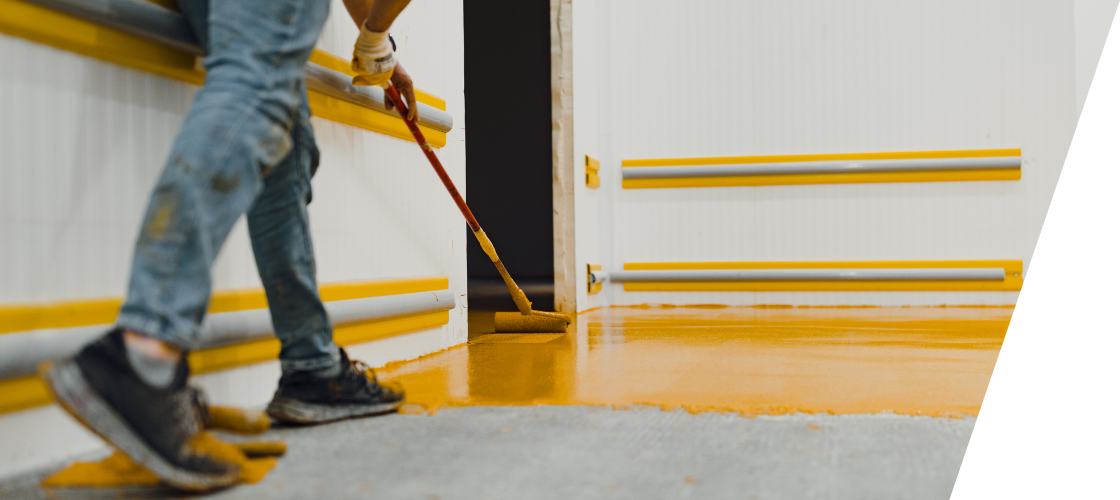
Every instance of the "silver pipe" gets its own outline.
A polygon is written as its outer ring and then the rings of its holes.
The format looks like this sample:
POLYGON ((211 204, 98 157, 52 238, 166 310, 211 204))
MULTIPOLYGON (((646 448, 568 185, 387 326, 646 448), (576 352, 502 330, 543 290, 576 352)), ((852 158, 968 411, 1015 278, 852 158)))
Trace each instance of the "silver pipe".
MULTIPOLYGON (((356 86, 351 83, 352 79, 349 75, 309 62, 305 67, 306 80, 308 89, 313 90, 398 118, 397 111, 386 108, 385 104, 384 89, 374 86, 356 86)), ((418 120, 419 124, 445 133, 451 130, 453 122, 453 118, 450 113, 421 102, 417 102, 418 120)))
POLYGON ((591 271, 591 283, 594 284, 606 282, 608 278, 608 274, 604 271, 599 270, 597 271, 591 271))
POLYGON ((1001 281, 1005 279, 1005 270, 1001 268, 930 268, 928 269, 751 269, 729 270, 685 270, 615 271, 610 273, 610 280, 621 282, 672 282, 775 281, 932 281, 936 280, 957 281, 981 280, 986 281, 1001 281))
POLYGON ((634 167, 622 167, 623 179, 685 178, 795 174, 824 174, 878 172, 915 172, 949 170, 962 170, 1000 168, 1021 168, 1021 156, 1003 157, 945 158, 881 160, 818 161, 741 164, 634 167))
MULTIPOLYGON (((143 0, 27 0, 32 3, 76 17, 150 41, 195 55, 202 55, 203 51, 197 42, 184 16, 180 13, 143 0)), ((308 61, 305 67, 308 88, 327 94, 357 105, 396 117, 397 113, 384 107, 384 91, 378 87, 359 87, 353 85, 351 77, 308 61)), ((417 102, 418 122, 422 125, 445 133, 451 131, 453 119, 450 113, 426 104, 417 102)))
MULTIPOLYGON (((111 325, 91 326, 27 331, 0 335, 0 380, 33 374, 40 362, 72 356, 85 345, 105 332, 111 325)), ((450 289, 328 302, 324 303, 333 324, 338 325, 453 309, 455 305, 455 297, 450 289)), ((273 331, 268 309, 209 314, 203 322, 198 339, 199 349, 218 347, 270 337, 273 331)))

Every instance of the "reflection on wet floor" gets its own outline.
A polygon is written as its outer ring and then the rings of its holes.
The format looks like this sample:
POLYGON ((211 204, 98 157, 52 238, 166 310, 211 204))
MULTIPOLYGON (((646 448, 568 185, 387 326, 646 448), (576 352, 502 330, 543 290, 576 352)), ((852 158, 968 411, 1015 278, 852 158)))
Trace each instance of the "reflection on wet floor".
POLYGON ((581 314, 566 335, 547 334, 493 335, 486 313, 472 313, 469 343, 408 362, 394 363, 378 371, 383 378, 401 381, 408 391, 408 402, 432 410, 447 406, 555 404, 560 405, 650 405, 694 411, 733 411, 747 415, 826 412, 843 414, 890 412, 917 415, 977 415, 1013 310, 1007 308, 605 308, 581 314))

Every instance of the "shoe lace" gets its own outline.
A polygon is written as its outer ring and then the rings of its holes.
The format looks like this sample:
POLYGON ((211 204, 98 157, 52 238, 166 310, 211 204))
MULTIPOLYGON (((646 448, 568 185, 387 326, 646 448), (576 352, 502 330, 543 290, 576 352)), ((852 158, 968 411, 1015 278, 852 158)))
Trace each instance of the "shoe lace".
POLYGON ((199 422, 204 426, 209 422, 209 403, 204 393, 200 390, 192 386, 185 388, 188 393, 186 400, 193 408, 194 413, 199 422))
POLYGON ((374 369, 364 362, 359 360, 351 360, 350 363, 353 370, 363 374, 369 382, 375 385, 378 383, 374 369))

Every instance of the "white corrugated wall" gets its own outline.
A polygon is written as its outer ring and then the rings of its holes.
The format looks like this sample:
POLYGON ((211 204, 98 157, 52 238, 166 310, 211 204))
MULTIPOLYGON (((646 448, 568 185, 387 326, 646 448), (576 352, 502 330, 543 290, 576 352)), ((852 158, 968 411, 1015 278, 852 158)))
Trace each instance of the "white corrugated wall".
MULTIPOLYGON (((193 86, 9 36, 0 36, 0 183, 0 305, 123 296, 133 246, 147 198, 193 97, 193 86)), ((459 306, 447 326, 351 348, 373 365, 425 354, 466 341, 466 233, 463 221, 417 144, 313 117, 323 161, 313 182, 314 198, 310 211, 319 283, 407 276, 448 275, 459 306)), ((445 99, 455 122, 446 146, 437 152, 454 180, 465 193, 462 5, 453 0, 423 0, 408 7, 392 29, 400 57, 419 88, 445 99)), ((4 415, 0 421, 0 475, 10 474, 100 446, 52 406, 4 415)), ((198 377, 215 402, 248 405, 267 403, 280 369, 274 362, 198 377)), ((243 219, 231 234, 212 271, 215 289, 261 287, 243 219)), ((349 60, 357 31, 340 1, 336 1, 318 47, 349 60)))
MULTIPOLYGON (((687 5, 661 0, 576 0, 575 5, 597 13, 590 23, 575 15, 576 120, 594 121, 599 130, 577 130, 577 162, 587 153, 602 159, 603 185, 597 192, 598 213, 582 220, 578 239, 590 242, 580 256, 600 259, 606 269, 619 270, 625 262, 712 261, 808 261, 1020 259, 1027 266, 1076 123, 1074 3, 1001 0, 956 0, 936 3, 857 0, 845 2, 708 0, 687 5), (655 189, 620 189, 620 161, 627 159, 998 148, 1022 148, 1023 160, 1021 181, 953 182, 655 189), (581 53, 581 43, 594 47, 581 53)), ((943 304, 1014 304, 1017 292, 627 292, 609 283, 598 302, 581 301, 581 310, 601 304, 673 303, 938 305, 943 304)))

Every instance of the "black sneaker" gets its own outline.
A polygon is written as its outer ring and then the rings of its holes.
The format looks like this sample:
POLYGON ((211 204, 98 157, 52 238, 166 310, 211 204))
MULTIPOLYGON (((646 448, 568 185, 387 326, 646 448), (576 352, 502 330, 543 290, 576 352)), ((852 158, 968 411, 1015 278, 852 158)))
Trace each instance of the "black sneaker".
POLYGON ((379 385, 373 370, 360 361, 351 361, 343 350, 341 358, 342 369, 338 376, 329 378, 318 376, 310 372, 297 372, 284 374, 280 379, 278 388, 267 409, 268 414, 277 421, 292 424, 316 424, 358 417, 372 416, 396 411, 401 406, 405 392, 398 386, 379 385))
POLYGON ((121 330, 116 329, 88 345, 72 358, 54 363, 45 363, 40 369, 41 375, 61 406, 86 427, 126 454, 134 461, 151 471, 173 487, 194 491, 226 487, 239 481, 240 466, 192 448, 191 440, 203 430, 196 392, 186 385, 189 370, 185 360, 181 361, 172 384, 166 390, 149 386, 134 372, 127 358, 121 330))

